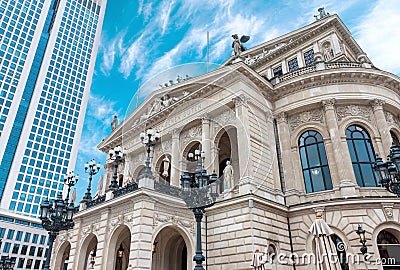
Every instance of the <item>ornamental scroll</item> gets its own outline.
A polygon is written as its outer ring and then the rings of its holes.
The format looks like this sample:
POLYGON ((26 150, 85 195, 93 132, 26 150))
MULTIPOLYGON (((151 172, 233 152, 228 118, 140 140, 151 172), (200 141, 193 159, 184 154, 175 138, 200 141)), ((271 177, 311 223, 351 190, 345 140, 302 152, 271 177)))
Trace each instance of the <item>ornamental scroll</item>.
POLYGON ((288 117, 288 122, 292 132, 294 130, 300 125, 312 122, 315 122, 324 123, 324 119, 323 112, 321 109, 312 109, 314 110, 305 111, 298 114, 292 115, 288 117))

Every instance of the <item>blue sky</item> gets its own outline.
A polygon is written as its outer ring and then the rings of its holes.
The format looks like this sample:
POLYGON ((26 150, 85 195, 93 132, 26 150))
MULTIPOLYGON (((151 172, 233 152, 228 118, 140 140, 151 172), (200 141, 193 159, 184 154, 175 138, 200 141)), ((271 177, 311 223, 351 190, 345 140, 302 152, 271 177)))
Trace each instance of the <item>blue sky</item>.
MULTIPOLYGON (((84 163, 94 158, 104 164, 106 156, 95 148, 111 131, 110 124, 115 113, 120 120, 124 119, 130 103, 136 104, 135 94, 140 85, 145 85, 148 80, 169 68, 184 64, 206 61, 207 30, 210 35, 210 63, 220 64, 230 56, 231 51, 232 33, 245 34, 252 36, 246 47, 251 47, 311 23, 319 7, 324 7, 327 12, 339 15, 363 49, 377 67, 399 75, 400 71, 400 33, 397 28, 400 23, 400 6, 397 0, 325 0, 287 0, 281 1, 253 0, 249 1, 229 0, 166 0, 158 1, 136 0, 108 0, 103 28, 83 130, 75 170, 81 177, 77 187, 77 198, 79 202, 86 190, 88 177, 83 170, 84 163)), ((100 173, 94 177, 93 190, 92 194, 96 193, 97 181, 105 169, 101 169, 100 173)))

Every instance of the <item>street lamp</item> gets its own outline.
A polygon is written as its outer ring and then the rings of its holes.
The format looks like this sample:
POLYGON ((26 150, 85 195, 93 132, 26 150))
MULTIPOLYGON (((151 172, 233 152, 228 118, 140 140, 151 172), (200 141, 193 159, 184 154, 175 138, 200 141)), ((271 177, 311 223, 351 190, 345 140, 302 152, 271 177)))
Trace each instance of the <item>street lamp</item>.
POLYGON ((124 151, 122 150, 121 146, 117 146, 112 149, 109 150, 109 153, 110 159, 115 161, 115 166, 113 178, 110 185, 109 184, 109 188, 113 190, 117 190, 119 187, 118 183, 117 182, 118 174, 117 176, 118 170, 118 165, 124 155, 124 151))
POLYGON ((141 132, 140 134, 140 138, 142 142, 147 148, 147 156, 144 169, 143 176, 150 177, 152 177, 152 174, 150 166, 150 156, 151 148, 155 146, 156 145, 160 138, 160 134, 159 132, 155 132, 152 128, 148 128, 146 132, 141 132), (147 139, 145 141, 145 139, 147 135, 147 139))
POLYGON ((41 205, 40 219, 42 220, 42 225, 44 229, 48 231, 49 237, 49 247, 45 263, 43 269, 46 270, 50 270, 50 262, 53 245, 55 239, 59 232, 59 231, 66 230, 73 228, 74 224, 73 220, 72 220, 75 209, 72 201, 68 204, 69 197, 64 201, 61 193, 58 193, 56 200, 51 204, 47 198, 41 205))
POLYGON ((360 239, 360 244, 361 242, 362 246, 360 250, 364 256, 367 252, 367 248, 365 244, 366 242, 365 234, 365 230, 362 229, 361 225, 358 225, 358 228, 356 232, 358 235, 360 239))
POLYGON ((87 191, 84 196, 83 199, 84 202, 88 202, 92 200, 91 192, 91 188, 92 176, 97 174, 99 172, 101 165, 99 162, 96 166, 96 162, 93 158, 90 162, 86 162, 84 168, 85 168, 85 172, 89 174, 89 181, 87 189, 87 191))
POLYGON ((14 269, 15 264, 16 262, 16 258, 14 257, 10 258, 9 256, 1 256, 0 265, 0 269, 3 270, 10 270, 14 269))
POLYGON ((215 171, 209 176, 203 165, 205 157, 205 153, 198 150, 193 153, 189 153, 189 156, 192 160, 193 156, 197 162, 195 173, 192 175, 186 170, 181 177, 181 186, 182 196, 189 209, 192 209, 194 214, 197 226, 196 253, 192 260, 196 262, 195 270, 204 270, 202 263, 205 259, 202 252, 201 229, 201 222, 206 208, 211 207, 214 203, 219 191, 219 185, 217 176, 215 171))
POLYGON ((78 182, 79 178, 79 174, 75 175, 73 171, 71 172, 70 172, 65 176, 64 183, 68 185, 68 190, 66 200, 67 198, 67 203, 68 201, 71 187, 75 185, 78 182))
POLYGON ((390 152, 387 160, 385 163, 377 154, 376 159, 374 166, 374 170, 378 173, 377 174, 380 180, 380 184, 390 192, 395 194, 400 198, 400 149, 398 145, 394 144, 390 147, 390 152))

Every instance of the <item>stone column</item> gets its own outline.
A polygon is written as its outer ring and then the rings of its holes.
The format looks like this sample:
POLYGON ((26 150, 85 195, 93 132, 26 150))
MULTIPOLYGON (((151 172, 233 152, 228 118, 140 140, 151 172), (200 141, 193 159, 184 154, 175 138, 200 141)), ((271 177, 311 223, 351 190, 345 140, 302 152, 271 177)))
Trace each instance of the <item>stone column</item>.
POLYGON ((286 191, 295 190, 299 190, 296 188, 296 184, 294 180, 294 173, 293 166, 291 158, 291 148, 290 131, 288 123, 287 115, 284 111, 278 115, 277 120, 277 125, 280 144, 282 164, 282 167, 286 189, 286 191))
POLYGON ((175 129, 171 132, 172 137, 171 156, 171 175, 170 177, 171 181, 171 185, 179 187, 180 183, 180 175, 179 171, 180 165, 179 136, 180 134, 179 130, 175 129))
POLYGON ((248 109, 247 98, 243 94, 234 98, 236 117, 238 121, 237 132, 237 141, 239 152, 240 150, 239 157, 239 172, 237 172, 239 181, 243 177, 251 175, 249 169, 251 161, 250 150, 250 144, 249 131, 248 133, 249 127, 249 113, 248 109))
POLYGON ((338 178, 334 177, 332 180, 334 188, 337 185, 341 191, 341 195, 345 197, 347 196, 354 195, 355 191, 356 181, 353 169, 351 160, 346 141, 342 141, 341 135, 338 127, 336 114, 335 109, 335 99, 322 100, 322 104, 325 112, 325 116, 326 122, 330 137, 332 146, 332 152, 334 160, 336 164, 338 178))
POLYGON ((211 148, 210 129, 210 120, 207 114, 204 114, 202 117, 202 151, 206 152, 205 153, 205 156, 204 165, 206 169, 211 174, 210 170, 212 166, 211 164, 212 158, 211 148))
POLYGON ((386 156, 389 152, 390 148, 392 144, 392 140, 389 127, 383 110, 383 106, 385 102, 383 100, 375 99, 370 101, 370 105, 372 106, 374 115, 376 121, 376 125, 380 133, 383 146, 383 152, 385 153, 379 153, 381 157, 382 156, 386 156))
POLYGON ((219 169, 219 147, 218 149, 217 145, 213 144, 213 146, 211 148, 212 164, 212 169, 211 167, 212 172, 214 169, 219 177, 220 174, 219 169))

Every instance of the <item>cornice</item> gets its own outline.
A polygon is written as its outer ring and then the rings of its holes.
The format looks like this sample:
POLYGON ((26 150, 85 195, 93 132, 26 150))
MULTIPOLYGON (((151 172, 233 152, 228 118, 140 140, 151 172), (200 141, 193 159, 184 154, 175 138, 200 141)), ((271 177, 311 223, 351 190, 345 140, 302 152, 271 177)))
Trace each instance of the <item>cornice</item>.
POLYGON ((370 68, 361 68, 346 68, 330 69, 312 72, 295 77, 275 85, 274 89, 271 90, 266 88, 263 92, 265 96, 269 101, 274 102, 298 92, 313 88, 329 85, 346 84, 360 84, 384 87, 393 91, 400 96, 400 78, 388 72, 370 68))

